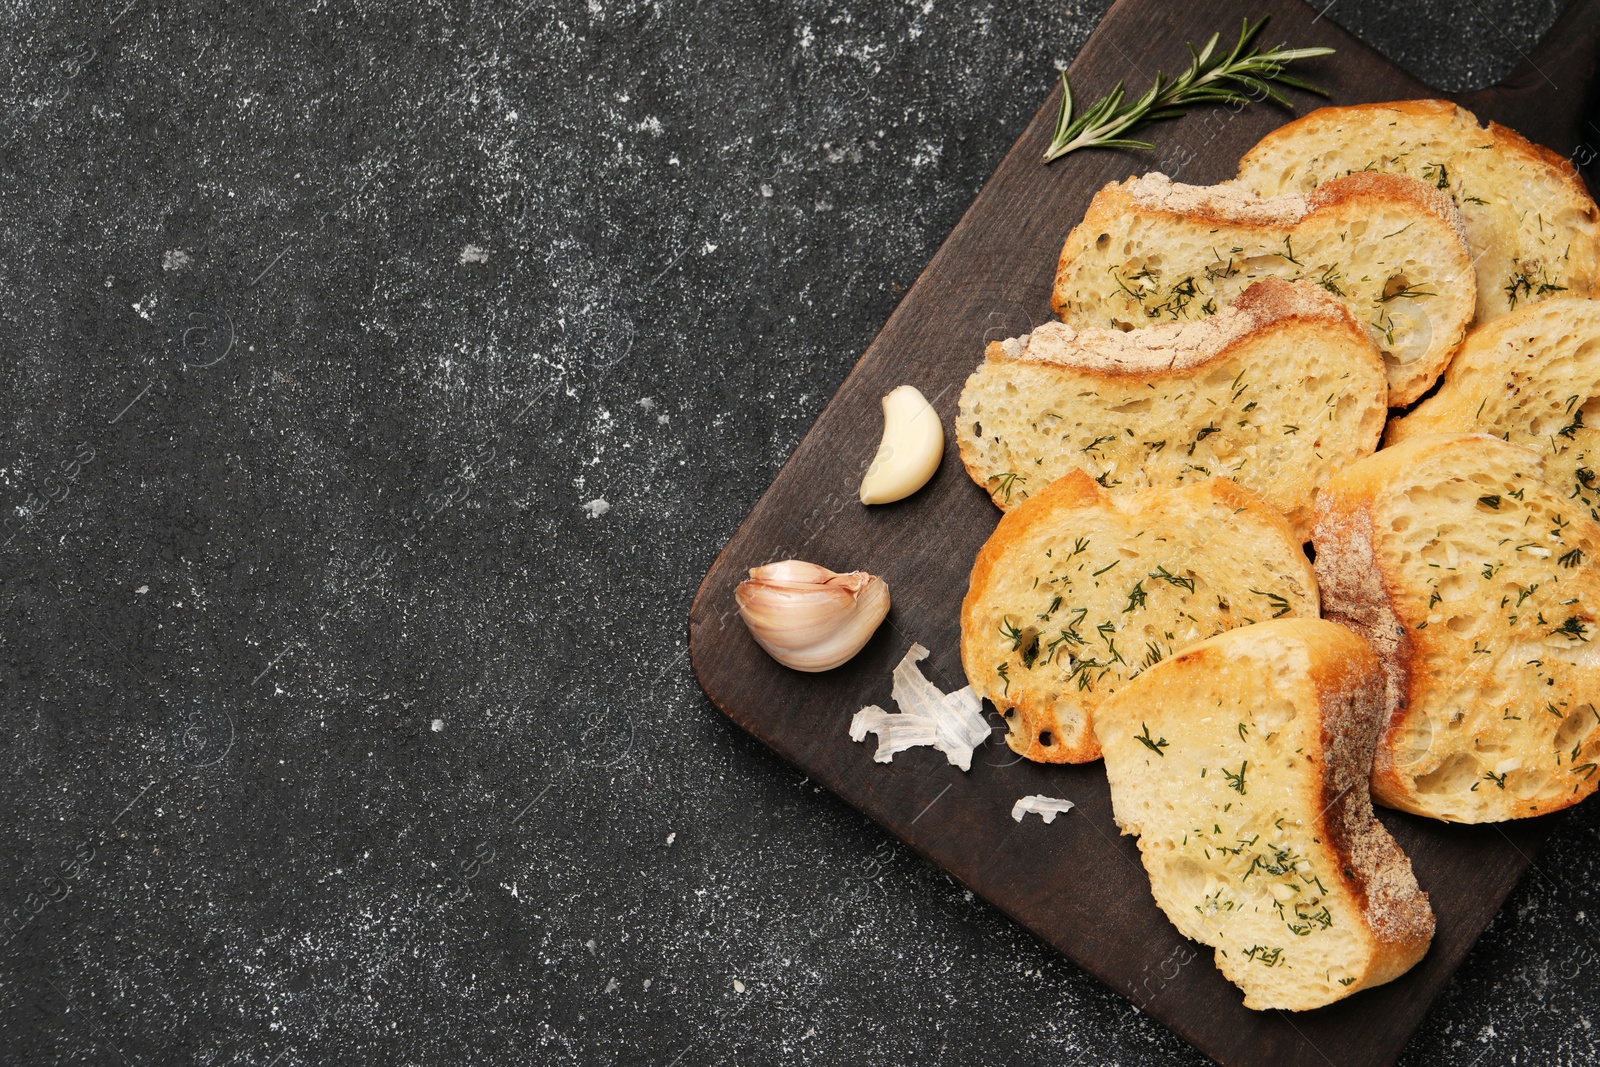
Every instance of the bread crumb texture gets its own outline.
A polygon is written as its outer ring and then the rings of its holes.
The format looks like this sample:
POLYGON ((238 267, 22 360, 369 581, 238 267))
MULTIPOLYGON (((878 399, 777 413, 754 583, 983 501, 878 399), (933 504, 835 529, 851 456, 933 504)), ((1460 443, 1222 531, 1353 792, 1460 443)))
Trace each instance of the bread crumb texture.
POLYGON ((1215 316, 1132 332, 1049 323, 1025 336, 989 345, 987 357, 963 387, 955 429, 967 473, 1005 510, 1072 469, 1081 469, 1114 494, 1226 476, 1261 494, 1286 514, 1302 540, 1309 539, 1313 492, 1336 470, 1374 451, 1387 413, 1385 371, 1380 356, 1346 307, 1312 282, 1259 281, 1215 316))
POLYGON ((1460 210, 1476 270, 1477 318, 1483 322, 1556 295, 1594 296, 1600 276, 1600 212, 1568 160, 1495 123, 1483 128, 1471 112, 1443 100, 1417 100, 1319 109, 1270 133, 1242 159, 1237 184, 1265 197, 1311 193, 1326 182, 1357 172, 1399 173, 1426 182, 1448 195, 1460 210))
POLYGON ((1532 449, 1543 456, 1546 481, 1568 493, 1575 506, 1600 522, 1600 488, 1595 484, 1600 466, 1600 299, 1559 298, 1528 305, 1473 329, 1447 370, 1438 392, 1417 406, 1411 414, 1391 422, 1387 438, 1391 445, 1421 434, 1481 431, 1532 449))
POLYGON ((1600 572, 1596 571, 1600 526, 1565 486, 1551 483, 1538 453, 1485 434, 1416 436, 1360 462, 1335 477, 1317 500, 1316 567, 1326 615, 1370 639, 1385 669, 1387 717, 1372 769, 1372 793, 1381 804, 1454 822, 1488 822, 1541 815, 1570 806, 1595 791, 1600 756, 1600 572))
POLYGON ((1125 833, 1135 835, 1157 904, 1185 936, 1215 948, 1215 964, 1245 993, 1244 1005, 1254 1009, 1311 1010, 1401 975, 1426 953, 1434 931, 1433 914, 1407 859, 1373 814, 1366 776, 1384 711, 1384 677, 1377 658, 1364 641, 1344 627, 1318 619, 1288 619, 1241 627, 1208 639, 1148 671, 1101 705, 1094 724, 1104 753, 1116 820, 1125 833))
POLYGON ((1100 757, 1091 722, 1094 707, 1132 678, 1193 643, 1227 629, 1277 617, 1318 615, 1318 597, 1312 569, 1298 538, 1279 512, 1253 493, 1219 477, 1176 488, 1150 488, 1125 496, 1111 496, 1083 471, 1074 471, 1008 512, 977 556, 962 609, 962 662, 975 693, 990 700, 1008 723, 1007 745, 1023 756, 1042 762, 1084 762, 1100 757))
POLYGON ((1059 260, 1052 304, 1067 324, 1128 331, 1167 322, 1201 319, 1217 314, 1253 283, 1267 277, 1310 281, 1347 305, 1385 360, 1391 407, 1414 402, 1436 379, 1473 318, 1476 288, 1462 219, 1449 197, 1430 184, 1402 175, 1360 173, 1325 182, 1310 193, 1264 199, 1235 186, 1200 187, 1180 185, 1157 173, 1106 186, 1094 197, 1082 222, 1069 233, 1059 260))

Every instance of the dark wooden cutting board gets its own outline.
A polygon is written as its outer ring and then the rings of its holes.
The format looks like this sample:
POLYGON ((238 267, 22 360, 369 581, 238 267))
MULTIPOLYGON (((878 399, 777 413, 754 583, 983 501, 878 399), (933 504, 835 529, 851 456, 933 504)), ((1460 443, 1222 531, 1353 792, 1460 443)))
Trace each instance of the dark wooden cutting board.
MULTIPOLYGON (((951 440, 940 471, 928 488, 899 504, 866 508, 854 496, 879 441, 881 396, 902 382, 918 385, 950 426, 961 384, 980 360, 985 342, 1023 332, 1049 318, 1048 293, 1060 243, 1102 184, 1160 168, 1178 180, 1206 184, 1233 176, 1239 156, 1289 115, 1269 106, 1197 112, 1138 134, 1157 145, 1155 152, 1082 151, 1047 167, 1039 163, 1060 101, 1056 88, 706 575, 690 613, 690 655, 696 675, 713 702, 740 726, 1215 1059, 1234 1066, 1325 1062, 1343 1067, 1390 1063, 1550 833, 1550 818, 1479 827, 1448 826, 1387 811, 1380 815, 1410 857, 1439 919, 1428 957, 1400 980, 1309 1013, 1251 1012, 1211 963, 1211 952, 1181 938, 1154 904, 1133 840, 1117 834, 1102 765, 1040 766, 1018 761, 1004 745, 1000 724, 964 774, 931 749, 905 751, 887 765, 873 762, 874 741, 851 743, 846 725, 864 703, 890 707, 890 671, 914 640, 932 650, 923 670, 947 691, 965 685, 958 654, 958 610, 974 556, 999 519, 987 496, 965 476, 951 440), (780 667, 753 643, 733 609, 732 591, 750 566, 789 557, 881 575, 893 593, 892 615, 860 656, 834 672, 809 676, 780 667), (1009 818, 1014 800, 1035 793, 1071 798, 1079 807, 1051 824, 1009 818)), ((1080 101, 1092 101, 1123 77, 1137 94, 1163 69, 1175 73, 1189 60, 1184 42, 1217 28, 1227 42, 1245 16, 1273 15, 1262 44, 1332 45, 1338 54, 1304 64, 1303 75, 1328 88, 1336 104, 1443 95, 1423 85, 1296 0, 1190 0, 1179 9, 1168 0, 1118 0, 1069 70, 1080 101)), ((1600 2, 1578 0, 1542 44, 1501 87, 1458 97, 1482 118, 1499 120, 1583 162, 1592 154, 1584 145, 1600 2)))

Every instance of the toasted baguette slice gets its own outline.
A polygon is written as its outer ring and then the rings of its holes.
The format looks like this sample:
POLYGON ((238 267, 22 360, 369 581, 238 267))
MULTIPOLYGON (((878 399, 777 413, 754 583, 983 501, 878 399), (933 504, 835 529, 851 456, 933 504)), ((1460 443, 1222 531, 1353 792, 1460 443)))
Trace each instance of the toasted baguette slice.
POLYGON ((1460 208, 1476 268, 1478 321, 1486 321, 1553 294, 1593 296, 1600 281, 1600 213, 1575 168, 1564 158, 1495 123, 1482 129, 1473 113, 1443 100, 1413 100, 1316 110, 1268 135, 1241 160, 1238 183, 1263 196, 1310 192, 1324 182, 1354 172, 1377 171, 1407 174, 1447 191, 1460 208))
POLYGON ((1261 277, 1311 278, 1348 304, 1386 360, 1391 407, 1411 403, 1435 381, 1472 319, 1476 289, 1460 216, 1446 194, 1414 178, 1364 173, 1326 182, 1311 193, 1263 199, 1235 186, 1181 186, 1156 173, 1106 186, 1093 198, 1084 220, 1068 236, 1059 261, 1052 306, 1068 325, 1128 329, 1213 315, 1261 277))
POLYGON ((1156 902, 1184 935, 1215 948, 1215 963, 1244 993, 1248 1009, 1314 1009, 1402 975, 1426 953, 1434 930, 1434 916, 1406 857, 1373 813, 1367 779, 1383 714, 1385 676, 1368 644, 1342 626, 1316 619, 1285 620, 1240 628, 1215 636, 1162 663, 1106 701, 1095 714, 1117 823, 1138 842, 1156 902))
POLYGON ((1021 755, 1040 762, 1086 762, 1100 757, 1091 726, 1092 709, 1128 680, 1170 654, 1223 630, 1282 615, 1316 616, 1319 606, 1314 574, 1297 537, 1275 507, 1229 480, 1216 478, 1175 488, 1154 488, 1114 498, 1081 471, 1074 471, 1006 513, 976 559, 962 610, 962 662, 975 693, 990 700, 1009 723, 1008 746, 1021 755))
POLYGON ((1600 747, 1600 526, 1561 489, 1546 483, 1538 454, 1487 434, 1420 436, 1377 453, 1335 476, 1318 496, 1315 527, 1316 567, 1327 617, 1345 624, 1371 641, 1387 672, 1387 721, 1373 767, 1372 794, 1381 804, 1452 822, 1489 822, 1539 815, 1569 807, 1595 791, 1600 747))
POLYGON ((1485 432, 1533 449, 1544 457, 1545 477, 1596 521, 1600 521, 1600 485, 1595 484, 1600 465, 1600 299, 1561 298, 1528 305, 1472 329, 1443 377, 1439 391, 1404 417, 1391 421, 1386 437, 1390 445, 1427 433, 1485 432))
POLYGON ((965 383, 955 427, 967 473, 1006 510, 1071 469, 1081 469, 1118 494, 1224 475, 1259 493, 1286 515, 1302 541, 1309 539, 1313 493, 1334 471, 1375 450, 1386 413, 1386 380, 1382 359, 1348 309, 1313 283, 1266 279, 1247 288, 1237 301, 1207 320, 1169 324, 1131 333, 1048 322, 1027 336, 989 344, 985 361, 965 383))

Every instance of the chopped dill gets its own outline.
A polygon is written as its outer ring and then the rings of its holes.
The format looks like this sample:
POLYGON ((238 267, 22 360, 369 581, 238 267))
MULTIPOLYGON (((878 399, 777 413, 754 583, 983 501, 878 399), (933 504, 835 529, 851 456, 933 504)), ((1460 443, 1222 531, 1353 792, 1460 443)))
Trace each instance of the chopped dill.
POLYGON ((1180 318, 1197 293, 1197 289, 1193 276, 1185 278, 1171 287, 1167 301, 1145 309, 1147 316, 1153 319, 1167 313, 1174 321, 1180 318))
POLYGON ((1162 750, 1170 744, 1164 737, 1157 739, 1152 739, 1149 733, 1147 724, 1142 722, 1143 731, 1141 735, 1135 735, 1135 739, 1159 756, 1165 756, 1162 750))
POLYGON ((1103 677, 1110 665, 1092 657, 1076 660, 1067 680, 1076 680, 1077 688, 1081 691, 1088 691, 1092 690, 1093 679, 1089 676, 1088 671, 1097 668, 1102 669, 1099 677, 1103 677))
POLYGON ((1195 583, 1193 578, 1171 574, 1163 565, 1158 567, 1155 571, 1149 572, 1148 577, 1165 581, 1173 585, 1182 587, 1192 594, 1195 590, 1195 583))
POLYGON ((1269 948, 1265 946, 1254 945, 1244 953, 1245 957, 1269 967, 1277 966, 1281 960, 1282 948, 1278 947, 1269 948))
POLYGON ((1437 294, 1410 284, 1391 288, 1386 286, 1385 290, 1379 298, 1379 303, 1386 303, 1395 299, 1411 299, 1436 296, 1437 294))
POLYGON ((1097 452, 1100 445, 1105 442, 1111 442, 1116 440, 1116 434, 1098 436, 1090 443, 1079 450, 1084 453, 1093 453, 1097 452))
POLYGON ((1010 502, 1015 483, 1019 481, 1025 482, 1028 478, 1013 471, 1006 471, 991 477, 989 481, 996 483, 992 493, 1002 493, 1006 502, 1010 502))
POLYGON ((1135 582, 1130 592, 1127 606, 1123 609, 1123 613, 1129 613, 1135 610, 1146 606, 1147 594, 1142 585, 1143 578, 1135 582))
POLYGON ((1011 650, 1016 652, 1023 638, 1023 631, 1007 618, 1002 618, 999 626, 999 630, 1003 637, 1011 641, 1011 650))
POLYGON ((1542 296, 1550 292, 1566 291, 1567 287, 1556 284, 1546 279, 1541 268, 1537 273, 1531 274, 1524 271, 1516 271, 1511 274, 1507 284, 1502 288, 1508 298, 1510 310, 1515 310, 1519 299, 1542 296))
POLYGON ((1331 928, 1333 922, 1331 914, 1326 905, 1322 905, 1319 910, 1310 911, 1311 905, 1304 903, 1296 903, 1294 910, 1295 917, 1300 921, 1296 923, 1287 923, 1289 930, 1298 936, 1306 936, 1314 930, 1331 928))
POLYGON ((1275 593, 1251 589, 1250 592, 1266 598, 1274 610, 1271 618, 1278 618, 1291 612, 1291 606, 1285 597, 1275 593))
POLYGON ((1221 428, 1217 426, 1212 422, 1208 422, 1208 424, 1199 430, 1194 440, 1189 446, 1186 454, 1192 456, 1197 445, 1207 437, 1213 434, 1220 432, 1221 428))
POLYGON ((1246 782, 1245 777, 1248 766, 1247 760, 1242 763, 1238 773, 1228 772, 1224 766, 1222 771, 1230 787, 1242 795, 1246 794, 1246 782))
POLYGON ((1327 267, 1315 280, 1317 284, 1335 296, 1342 297, 1346 295, 1337 283, 1341 276, 1336 264, 1327 267))
POLYGON ((1585 634, 1583 621, 1576 616, 1570 616, 1561 625, 1550 631, 1551 636, 1561 634, 1585 643, 1589 642, 1589 637, 1585 634))

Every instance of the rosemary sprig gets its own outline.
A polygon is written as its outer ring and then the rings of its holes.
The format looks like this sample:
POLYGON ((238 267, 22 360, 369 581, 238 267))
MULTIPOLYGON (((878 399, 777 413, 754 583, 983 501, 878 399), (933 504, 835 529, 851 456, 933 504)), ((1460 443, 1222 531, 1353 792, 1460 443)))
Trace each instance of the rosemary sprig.
POLYGON ((1188 46, 1194 61, 1186 72, 1171 80, 1159 71, 1155 83, 1134 103, 1123 105, 1124 89, 1121 82, 1080 116, 1074 116, 1073 94, 1066 73, 1062 73, 1063 100, 1052 140, 1043 157, 1046 164, 1076 149, 1090 147, 1154 149, 1154 144, 1122 136, 1139 123, 1183 116, 1183 106, 1206 103, 1241 105, 1264 98, 1292 111, 1294 105, 1273 83, 1326 96, 1325 90, 1283 73, 1283 68, 1292 61, 1332 54, 1334 49, 1323 47, 1257 50, 1251 46, 1268 20, 1266 16, 1253 24, 1246 17, 1237 43, 1226 56, 1214 56, 1220 34, 1214 34, 1198 52, 1191 42, 1188 46))

